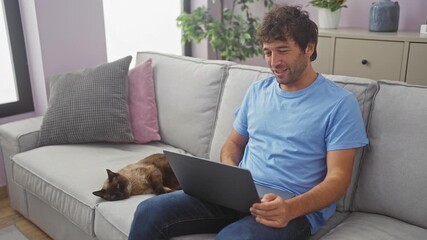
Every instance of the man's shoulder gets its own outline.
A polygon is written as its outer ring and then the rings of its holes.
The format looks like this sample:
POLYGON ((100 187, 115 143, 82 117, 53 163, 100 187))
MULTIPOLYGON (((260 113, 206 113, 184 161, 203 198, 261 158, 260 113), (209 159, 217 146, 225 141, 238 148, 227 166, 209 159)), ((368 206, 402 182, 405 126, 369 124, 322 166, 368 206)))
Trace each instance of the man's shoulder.
POLYGON ((275 76, 272 76, 256 81, 253 83, 252 82, 252 87, 255 88, 267 88, 271 86, 275 83, 277 82, 275 78, 275 76))
POLYGON ((343 97, 351 95, 353 95, 350 91, 337 84, 337 83, 330 79, 326 77, 321 74, 319 74, 319 78, 322 78, 324 83, 323 86, 336 96, 340 96, 343 97))

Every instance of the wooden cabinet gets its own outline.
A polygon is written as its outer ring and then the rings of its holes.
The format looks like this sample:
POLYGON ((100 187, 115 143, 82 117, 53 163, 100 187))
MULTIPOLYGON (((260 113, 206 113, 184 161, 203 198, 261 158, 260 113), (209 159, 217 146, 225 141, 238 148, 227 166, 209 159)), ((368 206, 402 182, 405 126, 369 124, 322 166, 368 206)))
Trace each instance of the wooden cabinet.
POLYGON ((399 80, 401 68, 404 44, 400 42, 389 42, 368 40, 348 39, 341 38, 336 39, 334 69, 334 74, 357 76, 376 79, 382 79, 399 80))
POLYGON ((319 29, 319 39, 317 48, 318 59, 312 63, 316 71, 327 74, 346 75, 351 76, 364 77, 374 79, 384 79, 402 81, 415 84, 427 85, 427 37, 421 37, 419 33, 400 32, 388 33, 384 33, 370 32, 366 30, 347 29, 327 30, 319 29))
POLYGON ((410 43, 408 61, 406 75, 406 82, 413 84, 427 85, 427 43, 410 43))
POLYGON ((318 46, 320 45, 321 47, 317 47, 317 58, 313 63, 314 68, 315 68, 318 72, 330 74, 330 67, 332 63, 332 48, 334 47, 332 43, 332 38, 330 37, 323 37, 319 36, 318 39, 318 46))

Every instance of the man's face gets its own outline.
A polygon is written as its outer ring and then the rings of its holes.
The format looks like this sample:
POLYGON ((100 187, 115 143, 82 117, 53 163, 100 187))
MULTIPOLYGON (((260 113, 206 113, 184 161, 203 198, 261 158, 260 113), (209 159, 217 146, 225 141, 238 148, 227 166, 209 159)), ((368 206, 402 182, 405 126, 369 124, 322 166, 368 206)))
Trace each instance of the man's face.
POLYGON ((263 49, 266 62, 273 72, 281 88, 287 90, 296 90, 300 89, 299 87, 303 82, 304 74, 306 74, 307 67, 310 63, 310 57, 312 53, 311 49, 312 45, 309 44, 306 51, 302 51, 298 45, 292 39, 288 39, 285 41, 278 41, 278 40, 266 43, 263 44, 263 49))

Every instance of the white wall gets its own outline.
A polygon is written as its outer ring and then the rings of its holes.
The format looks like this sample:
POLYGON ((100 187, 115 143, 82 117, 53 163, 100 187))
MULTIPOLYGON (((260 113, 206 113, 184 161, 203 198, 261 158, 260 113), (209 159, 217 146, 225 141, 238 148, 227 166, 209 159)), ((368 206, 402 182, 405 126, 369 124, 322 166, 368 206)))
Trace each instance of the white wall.
POLYGON ((106 39, 108 60, 113 61, 128 55, 133 56, 133 60, 130 66, 134 67, 136 53, 139 51, 156 51, 165 53, 182 55, 181 36, 181 32, 176 23, 176 18, 181 14, 181 1, 161 0, 152 1, 130 0, 103 0, 106 39), (169 7, 165 8, 166 4, 169 7))

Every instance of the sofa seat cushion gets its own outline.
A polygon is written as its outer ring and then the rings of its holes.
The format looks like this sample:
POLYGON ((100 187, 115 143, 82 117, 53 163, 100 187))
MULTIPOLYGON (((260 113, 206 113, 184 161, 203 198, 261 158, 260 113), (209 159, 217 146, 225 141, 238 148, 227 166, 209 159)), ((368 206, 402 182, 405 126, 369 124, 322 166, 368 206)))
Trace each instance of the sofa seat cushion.
POLYGON ((12 159, 13 180, 18 184, 60 213, 66 218, 80 228, 89 235, 94 235, 93 225, 94 217, 94 210, 95 206, 104 200, 93 195, 92 192, 101 188, 103 183, 107 177, 106 168, 116 171, 126 165, 137 161, 151 154, 160 152, 164 149, 179 151, 176 149, 158 142, 149 145, 127 144, 94 144, 56 145, 41 147, 15 155, 12 159))
POLYGON ((412 240, 425 239, 427 235, 427 229, 421 228, 401 221, 396 219, 381 215, 367 213, 355 212, 350 215, 347 219, 322 238, 322 240, 358 240, 362 239, 367 240, 393 240, 410 239, 412 240))
POLYGON ((116 201, 112 202, 104 201, 99 203, 95 210, 95 221, 94 226, 95 234, 99 240, 106 240, 110 239, 123 240, 127 239, 129 233, 135 210, 139 203, 155 195, 150 194, 145 195, 132 196, 131 198, 120 201, 116 201))
POLYGON ((320 227, 318 231, 308 239, 311 240, 317 240, 322 238, 320 237, 322 237, 332 229, 336 227, 339 224, 346 218, 347 218, 350 213, 348 212, 337 212, 329 219, 328 219, 326 223, 320 227))
MULTIPOLYGON (((133 218, 134 212, 139 203, 153 196, 154 195, 143 195, 132 197, 123 201, 113 202, 103 202, 98 205, 95 210, 95 234, 99 240, 104 240, 113 239, 122 240, 126 240, 128 236, 133 218)), ((341 213, 337 212, 332 218, 328 220, 326 224, 322 226, 318 232, 309 239, 311 240, 315 240, 319 239, 331 229, 335 227, 347 217, 349 213, 341 213)), ((216 234, 191 234, 193 235, 188 235, 170 238, 172 240, 211 240, 215 239, 216 234)))
MULTIPOLYGON (((155 195, 145 195, 135 196, 128 199, 122 201, 112 202, 103 202, 98 205, 95 210, 95 233, 98 239, 103 240, 115 239, 116 240, 126 240, 128 237, 131 225, 133 218, 134 212, 139 203, 155 195)), ((172 238, 172 240, 204 240, 215 239, 216 234, 196 234, 192 235, 189 235, 177 237, 172 238)))

